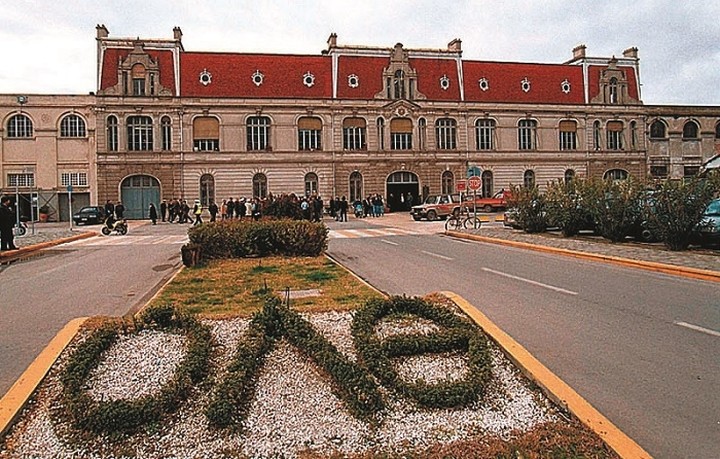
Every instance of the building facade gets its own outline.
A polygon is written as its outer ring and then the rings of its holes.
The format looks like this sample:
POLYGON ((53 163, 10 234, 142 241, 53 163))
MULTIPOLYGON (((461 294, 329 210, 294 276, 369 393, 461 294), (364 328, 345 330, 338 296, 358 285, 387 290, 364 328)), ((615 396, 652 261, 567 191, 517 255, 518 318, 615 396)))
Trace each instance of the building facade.
MULTIPOLYGON (((74 142, 87 148, 88 196, 91 201, 122 200, 131 218, 143 218, 150 202, 173 198, 200 199, 204 204, 232 197, 265 197, 271 194, 346 196, 350 201, 375 193, 385 196, 391 208, 400 208, 409 195, 415 201, 429 194, 454 192, 470 169, 483 177, 482 194, 489 195, 512 185, 545 186, 552 181, 577 177, 678 179, 696 174, 701 164, 717 153, 720 142, 720 107, 652 106, 642 102, 638 50, 630 47, 619 57, 589 57, 584 46, 576 47, 567 63, 551 64, 462 60, 461 40, 453 40, 443 49, 407 49, 401 44, 385 48, 339 45, 335 33, 329 36, 327 49, 317 55, 193 52, 184 50, 181 29, 175 28, 171 39, 112 38, 103 24, 97 30, 97 86, 95 96, 49 96, 56 106, 55 131, 44 134, 60 138, 63 113, 78 113, 86 122, 87 134, 74 142)), ((66 142, 34 138, 23 153, 16 148, 10 128, 17 130, 13 116, 21 110, 41 116, 42 108, 29 102, 20 108, 8 97, 2 136, 3 191, 7 193, 11 174, 33 165, 56 180, 44 183, 62 196, 63 159, 32 164, 33 150, 42 149, 47 156, 59 158, 66 142)))

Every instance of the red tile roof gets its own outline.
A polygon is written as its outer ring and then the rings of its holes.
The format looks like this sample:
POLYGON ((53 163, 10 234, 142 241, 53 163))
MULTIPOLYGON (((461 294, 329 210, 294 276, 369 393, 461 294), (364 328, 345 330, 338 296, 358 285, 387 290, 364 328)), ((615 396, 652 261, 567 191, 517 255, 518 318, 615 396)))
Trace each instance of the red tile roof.
POLYGON ((575 65, 518 63, 463 61, 463 73, 466 101, 475 102, 523 103, 584 104, 584 89, 582 67, 575 65), (480 88, 479 81, 482 77, 488 81, 488 88, 485 92, 480 88), (530 91, 524 92, 522 86, 522 82, 526 77, 530 84, 530 91), (562 84, 566 79, 569 84, 569 93, 563 92, 562 84))
MULTIPOLYGON (((608 68, 608 66, 596 66, 590 65, 588 69, 589 100, 591 100, 598 95, 600 91, 599 86, 600 75, 602 71, 608 68)), ((628 94, 631 98, 639 100, 637 84, 635 73, 635 69, 632 67, 628 67, 618 66, 618 69, 623 71, 628 81, 628 94)))
POLYGON ((409 61, 410 66, 416 70, 418 75, 418 90, 430 100, 437 101, 460 101, 460 88, 459 83, 457 61, 453 59, 423 58, 411 58, 409 61), (442 78, 447 78, 449 82, 447 89, 442 89, 441 82, 442 78))
MULTIPOLYGON (((104 51, 102 70, 101 68, 100 91, 116 85, 118 82, 118 74, 117 70, 120 59, 126 59, 131 49, 109 48, 104 51)), ((171 51, 147 49, 147 54, 159 64, 160 78, 160 84, 174 93, 176 88, 174 77, 173 53, 171 51)))
POLYGON ((340 99, 373 99, 375 95, 383 90, 382 72, 390 63, 389 57, 338 56, 338 72, 337 97, 340 99), (354 75, 358 77, 358 86, 354 88, 349 86, 348 79, 349 75, 354 75))
POLYGON ((332 98, 332 62, 329 56, 216 53, 183 52, 181 56, 181 95, 185 97, 229 97, 252 98, 293 98, 297 99, 310 98, 332 98), (205 85, 200 82, 200 73, 206 70, 212 75, 210 84, 205 85), (308 72, 314 76, 314 84, 309 87, 303 83, 304 77, 308 72), (253 76, 257 71, 263 75, 262 84, 256 85, 253 81, 253 76))

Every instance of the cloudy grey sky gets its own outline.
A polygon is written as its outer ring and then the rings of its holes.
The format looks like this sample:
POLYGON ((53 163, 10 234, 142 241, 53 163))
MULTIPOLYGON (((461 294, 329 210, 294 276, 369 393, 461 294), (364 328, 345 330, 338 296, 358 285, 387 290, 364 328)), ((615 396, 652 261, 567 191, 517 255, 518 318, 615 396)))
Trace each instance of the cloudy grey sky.
POLYGON ((464 59, 524 62, 561 63, 571 58, 573 46, 585 43, 589 56, 620 56, 625 48, 639 47, 642 99, 647 104, 720 105, 720 1, 678 0, 607 0, 603 1, 567 0, 350 0, 288 1, 254 0, 118 0, 0 0, 0 93, 84 94, 96 89, 96 61, 95 24, 105 24, 112 37, 172 38, 172 28, 180 26, 186 51, 215 51, 317 54, 325 48, 329 33, 336 32, 340 45, 366 45, 390 47, 399 41, 409 48, 444 48, 453 38, 462 38, 464 59))

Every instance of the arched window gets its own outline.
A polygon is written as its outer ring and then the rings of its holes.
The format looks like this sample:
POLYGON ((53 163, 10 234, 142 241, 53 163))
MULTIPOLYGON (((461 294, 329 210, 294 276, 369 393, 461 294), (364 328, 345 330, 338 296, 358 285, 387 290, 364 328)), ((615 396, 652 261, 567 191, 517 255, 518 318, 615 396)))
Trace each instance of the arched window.
POLYGON ((86 135, 86 125, 84 120, 78 115, 74 114, 70 114, 61 119, 60 130, 60 137, 69 138, 84 138, 86 135))
POLYGON ((559 122, 559 144, 560 150, 577 150, 577 123, 572 120, 564 120, 559 122))
POLYGON ((131 70, 132 86, 132 94, 135 96, 145 96, 145 83, 146 69, 142 64, 138 63, 133 65, 131 70))
POLYGON ((161 144, 162 150, 167 151, 172 150, 172 138, 171 121, 169 116, 163 116, 161 119, 161 144))
POLYGON ((476 146, 478 150, 494 150, 494 136, 496 124, 494 120, 490 119, 481 119, 476 121, 475 125, 476 129, 476 146))
POLYGON ((619 102, 618 91, 618 82, 617 78, 613 77, 610 80, 608 89, 609 91, 609 100, 610 104, 616 104, 619 102))
POLYGON ((683 127, 683 140, 697 140, 699 136, 699 129, 697 123, 693 121, 687 121, 683 127))
POLYGON ((203 116, 201 117, 196 117, 193 121, 193 147, 194 151, 219 151, 219 122, 217 118, 209 116, 203 116))
POLYGON ((600 150, 601 148, 601 128, 600 121, 596 120, 593 124, 593 146, 594 150, 600 150))
POLYGON ((537 123, 535 120, 527 119, 523 119, 518 122, 518 146, 519 150, 532 150, 536 149, 536 137, 537 123))
POLYGON ((407 118, 394 118, 390 121, 391 143, 391 150, 407 150, 412 149, 412 130, 413 128, 411 119, 407 118))
POLYGON ((633 150, 637 150, 638 145, 637 128, 637 124, 635 121, 631 121, 630 124, 630 129, 631 149, 633 150))
POLYGON ((660 120, 655 120, 650 126, 650 139, 665 139, 667 135, 667 131, 666 126, 664 122, 660 120))
POLYGON ((536 187, 535 186, 535 174, 533 170, 526 170, 524 173, 523 181, 524 187, 528 189, 536 187))
POLYGON ((576 175, 575 170, 571 169, 567 169, 564 174, 564 182, 567 184, 571 183, 574 180, 576 175))
POLYGON ((442 194, 454 194, 454 174, 450 171, 443 171, 441 178, 441 186, 442 194))
POLYGON ((606 135, 607 133, 607 150, 621 150, 624 148, 623 141, 623 125, 622 121, 608 121, 606 128, 607 130, 606 135))
POLYGON ((384 129, 385 125, 384 120, 382 117, 378 117, 376 121, 378 149, 380 150, 384 150, 384 129))
POLYGON ((317 174, 312 172, 306 174, 304 179, 305 187, 305 196, 311 196, 318 195, 318 184, 319 180, 317 174))
POLYGON ((366 123, 365 119, 357 117, 351 117, 343 119, 343 148, 346 150, 366 150, 366 123))
POLYGON ((29 117, 23 114, 17 114, 10 118, 7 125, 7 138, 31 138, 33 135, 33 124, 29 117))
POLYGON ((420 150, 425 150, 427 145, 427 126, 425 118, 420 118, 418 121, 419 142, 418 146, 420 150))
POLYGON ((247 133, 247 150, 251 151, 270 150, 270 118, 263 116, 254 116, 248 118, 246 123, 247 133))
POLYGON ((349 202, 353 202, 357 200, 363 200, 363 181, 361 173, 357 171, 355 171, 350 174, 349 181, 349 202))
POLYGON ((406 94, 405 89, 405 73, 401 70, 397 70, 394 75, 393 82, 393 99, 404 99, 406 94))
POLYGON ((262 199, 266 198, 268 193, 267 178, 265 174, 261 173, 258 173, 253 176, 252 182, 253 186, 253 197, 256 198, 262 199))
POLYGON ((107 117, 106 127, 107 133, 107 147, 108 151, 118 151, 118 142, 119 136, 118 119, 115 115, 111 115, 107 117))
POLYGON ((436 134, 437 148, 441 150, 452 150, 456 149, 456 120, 449 118, 441 118, 436 121, 436 134))
POLYGON ((203 174, 200 178, 200 199, 202 206, 207 207, 209 206, 211 202, 215 202, 215 183, 213 175, 209 174, 203 174))
POLYGON ((298 120, 298 148, 302 151, 309 151, 322 150, 322 122, 320 118, 314 117, 303 117, 298 120))
POLYGON ((127 128, 128 150, 133 151, 153 151, 153 128, 152 119, 147 116, 130 116, 127 121, 127 128))
POLYGON ((492 197, 494 188, 494 179, 493 172, 488 170, 484 170, 481 175, 482 183, 482 193, 483 197, 492 197))
POLYGON ((606 171, 602 178, 605 180, 615 180, 613 181, 626 180, 629 174, 626 170, 620 169, 612 169, 607 171, 606 171))

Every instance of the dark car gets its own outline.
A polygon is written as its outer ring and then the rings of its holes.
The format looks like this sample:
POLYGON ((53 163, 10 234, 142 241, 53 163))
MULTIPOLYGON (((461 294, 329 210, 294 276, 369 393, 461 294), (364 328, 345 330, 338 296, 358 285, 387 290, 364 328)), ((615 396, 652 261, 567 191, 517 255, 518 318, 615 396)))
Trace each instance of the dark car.
POLYGON ((96 224, 104 222, 105 218, 105 212, 103 207, 99 206, 85 206, 78 212, 73 215, 73 219, 74 223, 78 225, 83 224, 96 224))
POLYGON ((709 203, 705 210, 701 221, 696 228, 696 232, 695 237, 700 244, 704 246, 709 245, 716 245, 720 244, 720 199, 715 199, 709 203))

